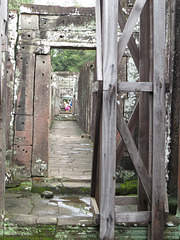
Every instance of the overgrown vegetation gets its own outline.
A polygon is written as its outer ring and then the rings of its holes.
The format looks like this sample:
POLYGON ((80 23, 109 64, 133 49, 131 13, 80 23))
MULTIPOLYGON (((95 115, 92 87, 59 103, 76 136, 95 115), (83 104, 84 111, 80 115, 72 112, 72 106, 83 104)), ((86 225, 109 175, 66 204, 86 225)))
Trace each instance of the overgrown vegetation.
POLYGON ((94 62, 95 60, 95 50, 82 50, 64 49, 52 49, 51 51, 51 55, 52 71, 71 71, 80 72, 80 70, 83 64, 87 62, 94 62))
POLYGON ((23 4, 33 4, 34 2, 34 0, 9 0, 9 9, 18 10, 19 10, 19 9, 22 3, 23 4))

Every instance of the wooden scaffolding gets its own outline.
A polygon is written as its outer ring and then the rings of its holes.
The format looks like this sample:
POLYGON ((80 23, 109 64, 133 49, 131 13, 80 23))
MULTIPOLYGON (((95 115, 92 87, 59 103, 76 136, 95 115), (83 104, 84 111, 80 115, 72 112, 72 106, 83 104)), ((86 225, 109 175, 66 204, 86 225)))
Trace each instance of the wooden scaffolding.
POLYGON ((167 209, 167 199, 165 177, 165 64, 165 0, 136 0, 127 20, 122 8, 120 0, 96 0, 97 61, 97 80, 94 84, 93 88, 97 98, 93 162, 91 193, 91 203, 95 216, 100 222, 100 239, 114 239, 114 229, 115 223, 147 223, 150 230, 149 239, 163 239, 164 226, 165 220, 165 212, 167 209), (138 197, 123 197, 115 196, 116 172, 116 167, 122 156, 124 149, 124 145, 126 146, 139 178, 138 197), (117 72, 127 45, 133 58, 139 73, 139 81, 131 83, 129 82, 117 82, 117 72), (139 92, 139 102, 136 107, 128 124, 124 121, 122 110, 117 103, 117 91, 135 92, 139 92), (138 211, 126 213, 115 212, 115 205, 126 205, 138 205, 138 211), (137 46, 132 35, 136 24, 140 19, 140 37, 139 46, 137 46), (137 148, 132 137, 132 133, 138 120, 139 122, 139 147, 137 148), (119 130, 121 138, 116 149, 116 130, 119 130), (118 23, 122 33, 118 41, 118 23))

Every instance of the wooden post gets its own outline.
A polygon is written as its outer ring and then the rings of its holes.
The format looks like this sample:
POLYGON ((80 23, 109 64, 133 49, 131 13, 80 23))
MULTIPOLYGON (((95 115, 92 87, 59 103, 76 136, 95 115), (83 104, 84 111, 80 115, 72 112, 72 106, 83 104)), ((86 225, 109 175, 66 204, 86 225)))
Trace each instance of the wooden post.
MULTIPOLYGON (((144 81, 148 83, 149 79, 150 57, 149 56, 150 50, 149 52, 150 46, 150 16, 149 1, 147 1, 143 10, 141 14, 140 23, 140 62, 139 66, 140 66, 139 72, 140 76, 140 81, 144 81)), ((140 92, 139 95, 139 152, 147 171, 149 172, 149 117, 149 93, 144 92, 140 92)), ((139 211, 143 211, 148 210, 148 200, 144 190, 142 186, 142 184, 139 180, 138 196, 139 198, 138 209, 139 211)))
MULTIPOLYGON (((178 191, 177 196, 178 194, 177 201, 177 216, 180 217, 180 117, 179 119, 179 147, 178 162, 178 191)), ((179 109, 179 114, 180 112, 180 107, 179 109)))
POLYGON ((153 96, 153 155, 152 178, 152 221, 151 238, 152 240, 159 239, 163 239, 164 225, 164 217, 165 187, 165 65, 166 67, 165 58, 165 0, 159 1, 153 0, 153 82, 153 89, 154 87, 153 96))
POLYGON ((103 62, 102 67, 103 71, 103 95, 102 118, 102 148, 101 152, 100 175, 100 239, 105 239, 110 240, 114 239, 115 211, 115 182, 116 178, 115 174, 116 160, 116 104, 117 82, 117 32, 118 10, 118 0, 110 1, 112 0, 103 1, 102 12, 102 50, 103 62))
MULTIPOLYGON (((99 173, 100 155, 101 155, 100 151, 101 137, 100 130, 101 132, 101 122, 102 102, 102 89, 97 88, 97 92, 94 95, 96 102, 96 115, 95 120, 94 139, 93 160, 92 170, 91 185, 91 197, 93 197, 96 199, 98 207, 100 206, 99 199, 100 192, 99 191, 99 182, 100 178, 99 173)), ((96 75, 98 87, 99 87, 100 82, 102 85, 102 40, 101 36, 102 30, 102 1, 97 0, 96 3, 96 46, 97 44, 96 51, 96 64, 97 68, 96 75)))

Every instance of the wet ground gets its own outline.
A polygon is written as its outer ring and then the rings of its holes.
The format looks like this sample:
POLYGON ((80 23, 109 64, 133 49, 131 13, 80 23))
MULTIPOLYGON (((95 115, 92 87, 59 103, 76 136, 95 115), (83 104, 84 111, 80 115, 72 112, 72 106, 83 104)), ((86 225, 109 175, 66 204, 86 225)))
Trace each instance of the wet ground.
MULTIPOLYGON (((38 194, 32 193, 30 184, 29 184, 23 188, 11 190, 7 189, 6 194, 6 213, 7 218, 6 220, 16 224, 25 225, 49 224, 58 225, 69 225, 86 224, 84 223, 92 224, 92 214, 90 211, 90 196, 86 196, 76 195, 79 193, 78 189, 89 189, 91 180, 92 156, 92 143, 90 139, 82 137, 83 132, 78 125, 77 121, 63 121, 55 120, 51 128, 49 136, 49 176, 48 181, 46 178, 47 183, 40 183, 36 190, 40 190, 38 194), (43 184, 45 184, 55 190, 57 190, 53 192, 57 195, 50 199, 45 199, 41 197, 41 189, 43 184), (71 189, 71 193, 69 196, 60 194, 62 190, 67 193, 66 188, 71 189)), ((33 186, 39 184, 33 182, 33 186)))
MULTIPOLYGON (((3 231, 0 231, 0 240, 23 240, 27 239, 48 240, 58 239, 62 240, 66 239, 70 240, 83 239, 93 240, 98 239, 98 227, 94 223, 92 214, 90 208, 90 198, 88 194, 80 194, 79 189, 90 189, 92 156, 92 143, 90 139, 81 137, 83 132, 79 127, 76 121, 60 121, 56 120, 51 128, 49 142, 49 180, 46 179, 46 184, 56 191, 54 197, 47 199, 42 198, 40 193, 32 193, 31 188, 31 183, 25 183, 24 187, 11 190, 7 188, 5 197, 6 205, 6 212, 3 231), (68 188, 71 190, 69 195, 65 194, 60 194, 62 188, 66 194, 68 188)), ((147 240, 147 226, 139 227, 135 226, 129 227, 123 226, 116 226, 115 237, 116 240, 132 239, 138 240, 140 239, 147 240)), ((166 229, 166 239, 179 239, 180 235, 180 231, 179 227, 173 224, 166 229)), ((132 211, 137 211, 136 206, 119 206, 115 208, 117 212, 132 211)), ((44 182, 39 185, 45 184, 44 182)))
POLYGON ((10 221, 12 223, 20 225, 18 226, 41 225, 45 225, 43 224, 52 225, 64 226, 69 225, 84 225, 88 224, 89 225, 93 224, 92 214, 90 211, 90 197, 71 195, 73 196, 61 195, 56 195, 50 199, 46 199, 42 198, 40 194, 31 194, 33 193, 26 194, 18 193, 14 194, 10 193, 6 193, 6 221, 10 221))

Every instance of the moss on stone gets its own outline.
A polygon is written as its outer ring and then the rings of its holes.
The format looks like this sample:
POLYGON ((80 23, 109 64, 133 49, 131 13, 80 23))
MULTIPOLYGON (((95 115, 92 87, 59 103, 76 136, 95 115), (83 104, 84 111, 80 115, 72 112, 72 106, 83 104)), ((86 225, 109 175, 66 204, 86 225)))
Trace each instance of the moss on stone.
POLYGON ((128 181, 124 183, 121 183, 117 184, 116 190, 116 194, 119 195, 124 195, 137 194, 137 180, 133 180, 135 181, 128 181))
POLYGON ((20 186, 12 188, 10 188, 6 189, 7 192, 14 193, 29 192, 31 191, 32 184, 31 181, 25 181, 27 182, 22 182, 20 186))
POLYGON ((32 187, 31 192, 34 193, 39 193, 40 194, 45 191, 52 191, 52 188, 50 186, 43 184, 33 184, 32 187))

